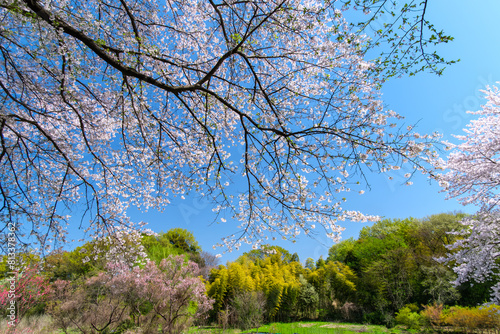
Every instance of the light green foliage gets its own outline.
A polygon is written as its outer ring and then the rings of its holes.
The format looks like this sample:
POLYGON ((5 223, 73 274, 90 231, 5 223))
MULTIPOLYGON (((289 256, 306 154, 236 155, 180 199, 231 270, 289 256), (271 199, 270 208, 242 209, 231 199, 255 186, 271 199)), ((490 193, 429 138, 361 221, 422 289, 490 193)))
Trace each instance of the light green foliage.
POLYGON ((200 268, 204 277, 208 277, 209 271, 217 262, 211 254, 202 250, 192 233, 187 230, 179 228, 175 228, 165 232, 161 232, 156 235, 143 235, 142 240, 142 244, 144 247, 149 258, 157 263, 160 263, 162 259, 166 258, 171 255, 185 255, 186 258, 196 263, 200 268))
POLYGON ((159 239, 164 239, 168 241, 171 245, 188 253, 197 253, 201 252, 201 248, 195 239, 193 234, 187 230, 180 228, 174 228, 169 230, 165 234, 160 234, 159 239))
POLYGON ((459 222, 465 214, 439 214, 420 220, 412 218, 405 219, 383 220, 361 230, 359 240, 348 239, 332 247, 329 251, 328 260, 337 260, 349 266, 357 276, 355 296, 358 304, 364 308, 365 314, 375 313, 369 317, 374 321, 381 321, 385 317, 403 308, 405 304, 412 302, 419 304, 438 303, 450 303, 457 300, 460 296, 457 289, 449 283, 456 277, 453 271, 437 262, 436 258, 444 256, 448 250, 446 246, 454 242, 457 236, 447 233, 462 228, 459 222))
POLYGON ((325 299, 327 303, 330 301, 330 293, 325 268, 322 267, 312 271, 306 269, 304 272, 304 278, 308 284, 304 283, 301 275, 299 278, 303 290, 309 284, 313 286, 315 290, 322 298, 321 303, 318 304, 318 307, 321 308, 325 307, 325 299))
POLYGON ((418 281, 417 267, 411 251, 405 239, 406 227, 414 221, 382 221, 373 229, 364 229, 364 238, 360 238, 356 243, 353 253, 357 261, 353 268, 360 277, 359 290, 359 297, 362 303, 370 308, 379 312, 394 312, 409 302, 417 289, 418 281), (387 224, 387 230, 384 225, 387 224))
POLYGON ((298 263, 298 256, 295 252, 293 255, 289 253, 289 251, 279 246, 274 245, 270 245, 266 244, 268 245, 263 245, 258 249, 253 250, 249 252, 244 253, 243 255, 247 256, 248 259, 256 263, 258 266, 260 262, 266 258, 271 258, 271 262, 283 262, 287 263, 297 261, 298 263))
POLYGON ((319 256, 321 257, 316 261, 316 269, 319 269, 325 266, 326 264, 325 259, 324 261, 323 256, 319 256))
POLYGON ((310 258, 307 258, 305 262, 305 268, 309 269, 309 270, 313 271, 317 268, 316 267, 314 259, 310 258))
POLYGON ((329 289, 333 299, 338 301, 344 303, 355 300, 356 296, 356 285, 357 277, 355 273, 346 265, 339 262, 330 261, 326 264, 325 268, 325 272, 329 285, 329 289))
POLYGON ((156 236, 152 235, 144 235, 141 241, 143 245, 150 260, 160 263, 162 259, 166 258, 170 255, 178 255, 185 254, 185 251, 183 249, 175 247, 165 235, 165 233, 160 233, 156 236))
POLYGON ((355 247, 355 241, 352 237, 342 241, 332 246, 329 250, 328 254, 327 261, 338 261, 349 265, 353 258, 353 251, 355 247))
POLYGON ((73 251, 68 251, 56 250, 44 258, 45 273, 53 280, 59 279, 68 280, 74 280, 84 276, 88 276, 100 270, 103 270, 105 266, 105 261, 102 255, 109 250, 109 247, 95 241, 85 243, 83 246, 76 247, 73 251))
POLYGON ((213 269, 211 274, 209 283, 207 285, 207 293, 209 297, 215 300, 212 311, 215 315, 216 314, 221 311, 226 305, 227 298, 229 286, 228 285, 228 269, 221 265, 218 269, 213 269))
POLYGON ((303 316, 311 318, 315 316, 315 315, 319 300, 319 296, 316 290, 313 285, 308 282, 302 277, 300 277, 301 288, 298 299, 298 305, 303 316))
POLYGON ((423 260, 432 261, 431 258, 444 256, 448 252, 447 245, 453 244, 458 236, 450 233, 449 232, 462 230, 464 226, 459 223, 466 215, 462 213, 443 213, 424 218, 417 227, 416 229, 412 230, 410 235, 414 243, 414 247, 418 254, 423 260))
POLYGON ((395 320, 397 323, 402 325, 409 329, 419 330, 421 327, 423 322, 423 318, 419 313, 415 312, 413 312, 411 308, 407 306, 405 306, 405 307, 399 310, 396 314, 395 320))
MULTIPOLYGON (((34 265, 38 264, 41 260, 39 256, 29 252, 21 252, 19 253, 15 253, 16 257, 14 261, 13 266, 18 269, 21 269, 25 267, 34 265)), ((8 276, 7 273, 11 272, 11 264, 9 263, 9 259, 7 255, 3 255, 0 264, 0 279, 4 278, 4 277, 8 276)))
POLYGON ((396 219, 392 220, 388 219, 380 221, 375 223, 371 226, 365 227, 361 230, 359 235, 359 239, 374 238, 384 239, 386 237, 390 235, 397 235, 404 236, 409 231, 417 227, 418 221, 413 218, 408 218, 406 219, 396 219))

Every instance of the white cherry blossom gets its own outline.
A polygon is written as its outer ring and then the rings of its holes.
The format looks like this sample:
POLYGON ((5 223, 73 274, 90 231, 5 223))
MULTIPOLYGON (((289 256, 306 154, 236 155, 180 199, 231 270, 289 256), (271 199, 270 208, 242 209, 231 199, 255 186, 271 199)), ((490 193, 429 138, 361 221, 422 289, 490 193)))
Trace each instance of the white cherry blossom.
MULTIPOLYGON (((464 237, 453 245, 454 251, 447 260, 455 263, 455 270, 458 275, 457 283, 468 281, 484 282, 486 280, 500 281, 498 258, 500 258, 500 209, 499 204, 500 192, 500 91, 497 87, 489 87, 484 92, 488 102, 478 111, 469 113, 480 116, 476 119, 471 121, 464 130, 465 134, 456 136, 461 144, 445 143, 447 147, 451 150, 446 161, 439 161, 438 166, 449 171, 439 177, 440 184, 448 194, 449 198, 458 198, 463 205, 476 205, 480 209, 476 214, 463 220, 464 230, 459 234, 464 237)), ((500 283, 492 287, 491 302, 500 302, 500 283)))
POLYGON ((394 112, 384 108, 379 90, 384 80, 395 73, 380 62, 367 61, 364 56, 372 43, 344 20, 339 4, 333 1, 273 0, 228 1, 206 0, 87 0, 0 0, 0 177, 1 222, 16 225, 19 240, 43 245, 52 240, 64 240, 69 214, 82 207, 81 226, 94 236, 118 235, 122 228, 137 228, 126 215, 128 207, 135 206, 142 210, 164 209, 175 195, 184 198, 190 191, 202 194, 213 202, 215 213, 238 221, 242 229, 221 242, 231 250, 235 242, 259 244, 267 233, 279 234, 286 239, 310 230, 313 225, 326 227, 334 240, 341 231, 336 221, 346 219, 373 220, 373 216, 341 209, 342 197, 333 194, 348 192, 356 179, 371 171, 390 170, 406 161, 421 167, 432 154, 432 137, 413 133, 413 129, 389 128, 401 118, 394 112))

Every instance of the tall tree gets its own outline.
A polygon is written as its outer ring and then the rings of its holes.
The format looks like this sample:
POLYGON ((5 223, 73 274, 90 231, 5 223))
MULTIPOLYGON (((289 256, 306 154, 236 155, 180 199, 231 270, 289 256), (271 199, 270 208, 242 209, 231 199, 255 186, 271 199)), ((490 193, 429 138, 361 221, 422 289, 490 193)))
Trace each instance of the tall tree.
POLYGON ((500 195, 499 191, 500 181, 500 90, 496 87, 489 87, 484 91, 487 101, 481 110, 471 113, 480 116, 468 124, 464 134, 455 137, 462 142, 458 144, 447 143, 451 151, 446 162, 441 162, 441 167, 449 170, 447 174, 441 175, 441 182, 450 197, 457 197, 464 205, 474 204, 481 208, 476 215, 463 219, 464 230, 462 232, 464 239, 458 241, 453 245, 456 250, 448 259, 454 263, 456 273, 458 274, 457 283, 464 282, 470 280, 478 282, 491 281, 498 282, 492 289, 491 300, 500 303, 500 255, 499 251, 500 229, 500 195))
POLYGON ((399 115, 385 109, 379 95, 380 84, 391 75, 408 71, 420 59, 431 68, 442 60, 436 56, 429 57, 423 48, 424 44, 449 41, 424 18, 428 1, 388 9, 394 19, 370 41, 363 35, 387 8, 386 1, 322 1, 276 0, 225 1, 209 0, 168 1, 36 0, 0 0, 0 62, 0 214, 2 222, 14 226, 19 240, 47 245, 49 240, 63 238, 70 211, 75 204, 84 206, 82 225, 99 235, 113 231, 116 226, 132 226, 125 212, 132 205, 140 209, 163 208, 175 197, 194 189, 214 202, 216 213, 233 215, 241 224, 241 231, 224 241, 228 247, 238 246, 238 242, 259 243, 268 230, 292 238, 302 231, 309 232, 319 223, 333 239, 341 230, 336 223, 342 219, 365 220, 375 218, 341 208, 342 196, 334 197, 334 193, 348 191, 352 178, 373 170, 382 172, 405 162, 422 169, 422 158, 432 154, 431 138, 395 125, 399 115), (371 13, 361 27, 347 24, 340 9, 359 8, 371 13), (383 59, 372 62, 363 59, 369 50, 386 40, 383 59), (234 196, 230 184, 245 185, 234 196))

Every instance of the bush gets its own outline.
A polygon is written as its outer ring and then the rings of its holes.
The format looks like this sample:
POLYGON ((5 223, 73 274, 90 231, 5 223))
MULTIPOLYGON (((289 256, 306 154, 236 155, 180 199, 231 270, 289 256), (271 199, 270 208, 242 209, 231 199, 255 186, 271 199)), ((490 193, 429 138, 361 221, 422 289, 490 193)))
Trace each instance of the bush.
POLYGON ((488 305, 490 306, 466 307, 454 306, 444 312, 444 320, 446 324, 463 329, 466 331, 474 331, 480 329, 485 329, 500 328, 500 307, 496 305, 488 305))
POLYGON ((500 328, 500 306, 495 305, 472 307, 467 307, 455 306, 448 308, 443 308, 443 305, 439 304, 435 304, 431 306, 424 306, 424 310, 420 313, 426 325, 430 326, 435 329, 441 326, 453 326, 456 331, 472 332, 477 330, 492 329, 500 328))
POLYGON ((466 329, 476 329, 478 326, 478 318, 475 313, 474 310, 468 307, 454 306, 445 311, 445 323, 452 326, 461 328, 466 329))
POLYGON ((424 324, 431 327, 436 327, 444 325, 443 306, 442 304, 435 304, 433 305, 428 305, 424 306, 424 311, 423 309, 420 313, 422 317, 424 324))
POLYGON ((409 306, 405 306, 400 310, 396 313, 396 315, 395 319, 396 323, 400 324, 404 326, 408 329, 412 329, 419 330, 423 322, 423 317, 419 314, 415 312, 412 312, 412 310, 409 306))
POLYGON ((482 315, 482 323, 481 328, 496 328, 500 328, 500 306, 496 305, 487 305, 489 306, 485 306, 479 307, 480 311, 482 315))

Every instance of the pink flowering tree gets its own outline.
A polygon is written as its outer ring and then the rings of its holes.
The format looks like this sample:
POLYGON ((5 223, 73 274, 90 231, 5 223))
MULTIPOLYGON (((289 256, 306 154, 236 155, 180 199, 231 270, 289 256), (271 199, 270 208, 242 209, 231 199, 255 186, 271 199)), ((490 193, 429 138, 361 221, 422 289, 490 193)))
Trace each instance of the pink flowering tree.
POLYGON ((49 312, 54 318, 57 324, 63 329, 77 328, 83 333, 94 331, 115 330, 121 326, 136 327, 141 328, 143 333, 157 333, 160 327, 162 333, 179 333, 190 326, 195 319, 202 319, 212 307, 213 301, 207 297, 197 264, 187 260, 182 256, 170 256, 162 261, 158 266, 152 261, 148 262, 143 268, 137 267, 131 268, 122 262, 113 263, 108 266, 107 271, 86 280, 84 284, 77 285, 64 281, 58 281, 54 283, 54 290, 52 301, 49 305, 49 312))
POLYGON ((424 168, 427 157, 432 154, 432 137, 415 133, 411 127, 401 127, 397 113, 385 109, 379 91, 381 84, 392 75, 407 72, 419 62, 432 69, 442 58, 425 53, 423 46, 450 40, 425 19, 427 1, 393 8, 384 1, 255 0, 243 1, 195 0, 106 0, 0 0, 2 23, 0 34, 0 185, 0 221, 16 224, 18 240, 28 243, 33 237, 42 247, 51 239, 64 238, 72 207, 83 204, 82 226, 97 235, 113 233, 117 226, 133 226, 126 214, 129 207, 164 209, 173 197, 195 191, 213 202, 218 222, 232 218, 241 228, 221 243, 232 249, 242 242, 260 244, 268 231, 289 239, 320 226, 334 240, 342 229, 337 223, 344 220, 374 220, 378 218, 343 208, 343 197, 369 172, 388 171, 408 162, 410 168, 424 168), (351 25, 343 18, 343 9, 360 9, 368 15, 363 25, 351 25), (361 34, 379 23, 386 9, 395 20, 374 31, 374 41, 361 34), (385 44, 384 57, 373 61, 364 58, 374 46, 385 44))
POLYGON ((187 260, 182 256, 171 256, 163 260, 157 267, 151 260, 144 268, 140 270, 142 278, 137 288, 140 297, 150 303, 152 308, 148 321, 154 327, 160 325, 162 329, 162 333, 178 333, 188 328, 195 319, 201 319, 208 315, 208 311, 212 308, 213 300, 209 299, 206 293, 205 286, 200 277, 200 272, 196 263, 187 260))
MULTIPOLYGON (((475 205, 481 209, 474 215, 463 220, 464 228, 461 234, 463 238, 457 241, 453 246, 454 251, 447 260, 455 264, 455 270, 458 275, 457 284, 469 280, 480 282, 493 279, 500 282, 500 247, 500 156, 500 91, 498 87, 488 87, 485 92, 487 103, 478 111, 469 113, 480 116, 468 124, 464 135, 455 136, 461 144, 446 143, 451 151, 446 161, 441 161, 440 167, 449 170, 446 174, 440 175, 440 182, 451 198, 457 198, 465 205, 475 205)), ((491 297, 494 302, 500 302, 500 283, 497 283, 493 288, 491 297)))

